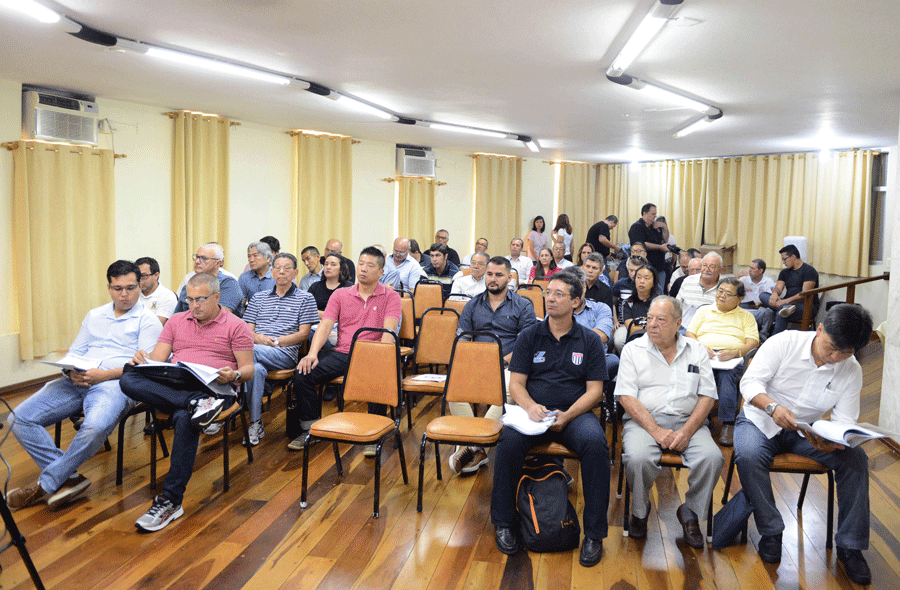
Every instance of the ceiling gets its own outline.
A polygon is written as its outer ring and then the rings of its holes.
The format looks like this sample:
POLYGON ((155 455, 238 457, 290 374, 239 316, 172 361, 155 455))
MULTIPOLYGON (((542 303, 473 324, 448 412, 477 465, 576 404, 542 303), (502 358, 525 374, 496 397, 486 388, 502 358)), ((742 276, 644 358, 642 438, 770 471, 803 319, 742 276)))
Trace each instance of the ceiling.
MULTIPOLYGON (((629 74, 676 88, 720 107, 725 116, 686 138, 674 139, 671 134, 696 113, 659 102, 606 80, 605 70, 653 2, 649 0, 595 0, 480 2, 469 0, 332 0, 328 2, 301 0, 39 0, 75 21, 120 37, 221 58, 312 81, 387 108, 405 117, 447 122, 533 136, 542 147, 539 157, 601 162, 612 162, 896 145, 900 115, 900 1, 853 2, 826 0, 684 1, 676 16, 628 70, 629 74)), ((102 97, 167 108, 186 108, 287 129, 300 128, 348 134, 362 139, 531 156, 521 142, 477 137, 387 122, 300 89, 231 79, 129 53, 116 52, 70 37, 57 25, 45 25, 0 6, 0 78, 79 91, 102 97)))

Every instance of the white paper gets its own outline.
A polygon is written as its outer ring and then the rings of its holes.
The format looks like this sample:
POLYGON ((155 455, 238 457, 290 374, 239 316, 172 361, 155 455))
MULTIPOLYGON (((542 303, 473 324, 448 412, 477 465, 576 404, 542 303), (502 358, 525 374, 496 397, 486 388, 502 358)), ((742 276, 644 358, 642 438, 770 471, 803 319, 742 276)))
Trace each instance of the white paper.
POLYGON ((888 437, 893 434, 881 429, 868 428, 862 424, 843 423, 824 420, 819 420, 811 424, 797 421, 798 429, 802 431, 810 431, 827 440, 852 447, 855 447, 871 439, 888 437))
POLYGON ((72 354, 68 354, 57 361, 39 361, 45 364, 59 367, 63 369, 83 371, 100 367, 102 359, 92 359, 72 354))
POLYGON ((710 358, 712 369, 717 370, 728 370, 736 368, 742 361, 744 357, 737 357, 728 361, 721 361, 716 357, 710 358))
POLYGON ((510 404, 504 404, 505 412, 501 420, 504 425, 515 429, 527 435, 537 435, 542 434, 547 431, 557 418, 555 414, 546 416, 541 422, 533 422, 525 409, 519 406, 510 404))
POLYGON ((446 381, 447 375, 435 374, 420 374, 413 377, 412 376, 412 380, 419 381, 441 383, 446 381))

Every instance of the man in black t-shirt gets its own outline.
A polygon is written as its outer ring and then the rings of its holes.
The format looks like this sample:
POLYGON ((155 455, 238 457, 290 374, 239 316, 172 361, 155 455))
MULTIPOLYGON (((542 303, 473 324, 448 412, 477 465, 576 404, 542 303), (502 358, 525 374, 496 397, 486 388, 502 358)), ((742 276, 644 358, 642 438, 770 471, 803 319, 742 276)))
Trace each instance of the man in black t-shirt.
MULTIPOLYGON (((816 269, 801 260, 799 251, 795 245, 790 244, 779 250, 785 268, 780 272, 774 289, 771 294, 760 294, 761 305, 769 307, 777 311, 773 327, 772 335, 779 333, 787 328, 788 322, 797 322, 802 321, 804 306, 804 299, 799 293, 820 287, 816 269), (784 291, 784 298, 780 297, 784 291)), ((819 297, 815 294, 813 301, 812 317, 814 321, 819 307, 819 297)))
POLYGON ((615 215, 610 215, 604 220, 598 222, 591 227, 588 231, 586 239, 587 243, 591 244, 595 251, 600 253, 604 260, 609 254, 611 249, 619 252, 623 249, 611 240, 611 230, 617 226, 618 220, 615 215))
POLYGON ((630 243, 643 242, 647 249, 647 257, 650 264, 660 273, 665 273, 666 267, 665 254, 669 251, 667 246, 660 230, 653 226, 657 215, 657 207, 651 203, 646 203, 641 210, 641 217, 630 228, 628 233, 630 243))

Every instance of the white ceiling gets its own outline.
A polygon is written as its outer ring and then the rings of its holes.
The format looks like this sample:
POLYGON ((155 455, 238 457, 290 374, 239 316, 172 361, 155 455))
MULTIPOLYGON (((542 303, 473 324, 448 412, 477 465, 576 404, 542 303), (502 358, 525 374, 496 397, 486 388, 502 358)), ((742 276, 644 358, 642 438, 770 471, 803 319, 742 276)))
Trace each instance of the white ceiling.
MULTIPOLYGON (((606 162, 896 145, 900 115, 900 1, 853 2, 830 0, 685 0, 676 16, 700 21, 691 27, 670 23, 627 73, 686 91, 723 109, 724 117, 690 136, 676 140, 671 133, 697 113, 649 100, 638 92, 609 82, 603 73, 631 31, 653 4, 652 0, 520 0, 504 2, 457 0, 332 0, 328 2, 301 0, 40 0, 74 20, 117 36, 223 58, 312 81, 382 106, 404 116, 461 124, 533 136, 543 146, 540 157, 606 162)), ((128 53, 114 52, 71 37, 55 25, 44 25, 0 6, 0 78, 79 91, 102 97, 168 108, 187 108, 284 128, 316 129, 379 141, 420 144, 442 148, 531 155, 519 142, 475 137, 388 122, 355 113, 333 101, 298 89, 230 79, 128 53)))

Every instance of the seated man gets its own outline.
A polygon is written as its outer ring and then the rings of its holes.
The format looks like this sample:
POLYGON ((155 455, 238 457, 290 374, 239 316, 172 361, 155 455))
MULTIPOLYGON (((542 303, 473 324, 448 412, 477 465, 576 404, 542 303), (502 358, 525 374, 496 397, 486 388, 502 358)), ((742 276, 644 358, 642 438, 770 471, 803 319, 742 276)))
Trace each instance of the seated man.
POLYGON ((399 288, 400 274, 395 268, 390 268, 387 262, 392 259, 387 254, 386 249, 380 244, 374 244, 373 247, 380 251, 385 259, 385 266, 383 270, 383 273, 379 279, 379 283, 383 284, 389 288, 394 289, 399 288))
POLYGON ((663 449, 681 453, 683 462, 690 471, 685 503, 678 508, 677 517, 683 528, 684 540, 690 546, 701 550, 704 544, 698 515, 706 515, 712 494, 724 462, 722 454, 712 439, 705 421, 717 397, 708 355, 702 345, 679 334, 680 304, 670 296, 659 296, 651 303, 645 335, 627 344, 623 350, 615 394, 626 412, 623 429, 623 463, 627 479, 633 490, 629 536, 639 539, 646 537, 649 511, 650 488, 660 472, 659 462, 663 449))
POLYGON ((320 254, 317 248, 313 246, 308 246, 301 251, 301 258, 309 272, 300 279, 298 285, 301 290, 308 291, 312 284, 319 281, 322 277, 323 271, 323 264, 320 259, 320 254))
POLYGON ((443 296, 445 300, 450 292, 454 276, 459 272, 459 268, 453 263, 448 260, 448 249, 446 245, 437 242, 431 245, 430 254, 431 263, 425 266, 423 270, 428 278, 434 280, 439 281, 442 285, 443 296))
POLYGON ((338 254, 341 258, 341 264, 348 269, 351 283, 356 281, 356 271, 354 263, 348 258, 342 256, 342 242, 337 239, 331 239, 327 242, 319 262, 324 265, 324 258, 330 253, 338 254))
POLYGON ((689 260, 687 270, 687 274, 676 279, 672 283, 669 290, 669 295, 676 298, 684 281, 690 276, 699 274, 701 269, 701 259, 696 257, 689 260))
POLYGON ((477 253, 483 253, 487 252, 489 244, 488 240, 482 236, 476 241, 474 253, 468 255, 463 258, 459 267, 462 268, 468 268, 471 264, 471 260, 473 255, 477 253))
POLYGON ((771 294, 775 287, 774 281, 765 275, 766 263, 761 259, 755 259, 750 262, 748 274, 740 276, 740 280, 745 286, 745 295, 740 307, 749 311, 757 321, 757 326, 761 336, 769 335, 774 317, 774 310, 761 304, 761 294, 771 294))
MULTIPOLYGON (((583 298, 580 305, 573 312, 576 322, 598 334, 608 351, 608 344, 614 330, 613 316, 610 307, 602 303, 593 301, 583 298)), ((608 377, 610 381, 616 376, 619 364, 619 357, 607 352, 605 356, 608 377)), ((586 273, 580 268, 576 266, 568 268, 565 272, 573 273, 584 283, 586 273)))
POLYGON ((224 260, 224 252, 220 244, 210 242, 200 247, 196 254, 192 256, 194 263, 194 272, 185 277, 184 285, 178 292, 179 303, 176 308, 176 313, 187 311, 190 306, 186 300, 187 292, 187 281, 198 273, 207 273, 217 278, 219 282, 219 301, 222 306, 233 312, 239 308, 243 296, 236 280, 229 274, 221 268, 224 260))
POLYGON ((564 242, 555 242, 552 247, 553 256, 557 267, 561 269, 570 268, 568 267, 574 266, 574 263, 564 258, 566 253, 566 248, 564 242))
POLYGON ((594 252, 587 256, 583 262, 583 270, 585 277, 585 299, 607 305, 612 313, 615 307, 612 289, 600 280, 604 264, 603 260, 598 253, 594 252))
MULTIPOLYGON (((362 327, 384 328, 393 332, 397 330, 402 315, 400 297, 396 292, 379 283, 385 261, 383 254, 377 248, 368 247, 361 252, 358 263, 358 283, 350 287, 338 289, 332 293, 311 343, 308 355, 300 359, 294 379, 295 396, 299 401, 301 434, 288 445, 289 450, 302 450, 305 438, 312 424, 319 418, 321 411, 316 387, 346 373, 348 367, 353 336, 362 327), (329 334, 337 324, 337 344, 333 347, 327 344, 329 334)), ((363 340, 377 340, 393 343, 393 338, 388 334, 368 332, 359 335, 363 340)), ((370 412, 385 415, 385 406, 370 404, 370 412)), ((365 449, 366 456, 374 456, 375 450, 374 445, 365 449)))
POLYGON ((516 272, 517 276, 516 280, 510 285, 514 289, 521 283, 526 282, 534 263, 527 255, 523 255, 522 251, 524 247, 524 241, 520 238, 516 237, 511 240, 510 245, 510 255, 506 257, 510 262, 512 270, 516 272))
POLYGON ((683 329, 690 325, 694 315, 699 308, 704 305, 713 305, 716 301, 716 290, 719 283, 722 266, 722 259, 720 255, 714 252, 708 252, 701 261, 701 269, 699 275, 688 276, 682 284, 676 297, 682 306, 683 329))
MULTIPOLYGON (((772 331, 773 335, 786 330, 789 322, 802 322, 804 307, 804 299, 799 293, 819 287, 819 279, 817 270, 802 260, 799 251, 795 245, 790 244, 779 250, 784 267, 780 272, 775 286, 770 295, 762 294, 759 299, 764 306, 777 310, 772 331)), ((813 301, 812 318, 815 318, 819 307, 819 295, 813 295, 813 301)))
POLYGON ((174 312, 178 302, 177 297, 174 292, 163 286, 159 283, 160 269, 158 262, 154 259, 149 257, 142 257, 135 261, 140 270, 140 286, 141 290, 140 301, 144 307, 156 315, 163 325, 174 312))
POLYGON ((629 258, 632 257, 641 257, 645 259, 647 258, 647 249, 643 241, 637 241, 630 244, 630 250, 627 256, 621 260, 617 267, 617 280, 620 280, 626 277, 627 273, 627 269, 626 265, 629 258))
MULTIPOLYGON (((458 332, 469 331, 489 331, 500 339, 504 365, 509 364, 517 337, 526 328, 538 322, 532 301, 517 294, 509 288, 510 264, 506 258, 497 256, 490 259, 486 267, 485 278, 485 291, 471 299, 463 308, 458 326, 458 332)), ((449 466, 454 473, 472 473, 488 463, 488 457, 485 449, 477 446, 457 447, 449 459, 449 466)), ((449 406, 450 413, 455 416, 475 416, 472 407, 469 403, 451 402, 449 406)), ((503 409, 498 406, 492 406, 486 411, 485 418, 500 419, 503 409)))
POLYGON ((319 323, 319 318, 316 303, 312 294, 300 290, 293 282, 298 273, 296 257, 288 253, 280 253, 274 257, 273 268, 275 287, 269 291, 256 293, 252 298, 243 317, 253 333, 254 375, 251 388, 249 437, 250 445, 257 445, 264 434, 261 418, 262 403, 267 373, 271 370, 292 369, 297 365, 299 347, 309 336, 311 325, 319 323))
POLYGON ((526 435, 513 428, 503 428, 497 447, 491 499, 491 520, 496 528, 495 541, 499 550, 509 555, 517 553, 520 547, 515 531, 517 520, 515 501, 526 453, 535 445, 553 441, 560 442, 579 455, 584 501, 583 527, 585 536, 578 562, 585 567, 596 565, 602 557, 602 540, 608 533, 607 513, 610 484, 609 452, 603 426, 592 410, 601 402, 603 381, 607 378, 603 343, 595 333, 573 321, 573 310, 581 304, 583 286, 576 276, 563 272, 551 276, 546 295, 548 319, 524 330, 517 339, 510 365, 509 393, 517 404, 527 411, 531 421, 540 422, 551 413, 556 415, 555 422, 546 433, 534 436, 526 435))
MULTIPOLYGON (((711 360, 727 361, 746 356, 750 351, 759 346, 759 336, 755 320, 750 313, 738 306, 744 294, 743 284, 736 278, 728 277, 721 280, 717 289, 715 305, 704 306, 699 308, 686 332, 688 337, 699 341, 706 349, 711 360)), ((719 398, 718 417, 722 426, 718 442, 724 446, 732 446, 733 442, 734 423, 738 409, 739 391, 739 383, 744 371, 743 360, 739 365, 731 369, 715 369, 714 374, 719 398)))
MULTIPOLYGON (((473 297, 485 291, 485 276, 487 264, 491 257, 485 252, 475 252, 469 259, 470 263, 469 267, 471 272, 468 276, 459 274, 454 279, 452 284, 450 298, 452 299, 455 294, 467 295, 473 297)), ((464 297, 457 298, 461 300, 467 299, 464 297)))
POLYGON ((49 494, 48 505, 55 509, 74 499, 86 490, 91 482, 77 471, 81 464, 94 455, 122 418, 133 406, 133 402, 121 392, 119 384, 122 368, 138 349, 153 348, 162 329, 161 321, 138 301, 140 270, 133 262, 121 260, 113 263, 107 270, 108 290, 111 302, 88 312, 68 353, 100 362, 98 367, 86 370, 64 370, 64 377, 51 381, 17 407, 9 416, 10 428, 19 442, 41 469, 38 481, 32 485, 10 490, 6 498, 9 508, 16 509, 34 505, 49 494), (65 452, 56 447, 47 427, 84 410, 84 421, 65 452))
POLYGON ((386 258, 385 267, 385 272, 397 271, 398 280, 394 283, 394 288, 401 288, 413 291, 420 278, 425 276, 422 267, 410 254, 410 240, 403 237, 399 237, 394 240, 392 256, 386 258))
POLYGON ((670 289, 676 280, 684 276, 688 276, 688 265, 693 256, 686 250, 682 250, 678 255, 678 264, 671 277, 666 289, 670 289))
POLYGON ((244 298, 248 301, 258 292, 265 291, 270 291, 276 286, 271 271, 271 266, 274 255, 269 245, 261 241, 252 243, 248 246, 247 255, 249 269, 239 276, 238 283, 244 298))
MULTIPOLYGON (((175 314, 165 325, 157 343, 149 355, 142 348, 134 355, 133 364, 143 364, 148 361, 165 362, 171 357, 171 362, 186 361, 219 369, 216 383, 238 385, 254 376, 252 333, 246 324, 219 304, 219 281, 211 274, 200 272, 188 280, 186 300, 190 308, 189 312, 175 314)), ((199 441, 200 429, 213 421, 223 409, 224 400, 213 396, 211 390, 196 379, 187 380, 180 385, 158 382, 136 370, 124 372, 121 381, 122 391, 134 400, 141 401, 170 415, 174 430, 169 469, 161 493, 155 498, 151 507, 135 524, 142 531, 158 531, 183 514, 182 503, 184 492, 191 477, 199 441)))
POLYGON ((761 536, 758 547, 760 556, 766 563, 780 562, 784 524, 774 499, 769 472, 771 461, 776 454, 788 452, 811 458, 834 470, 838 505, 838 526, 834 541, 837 548, 837 557, 851 580, 859 584, 870 584, 871 576, 862 551, 868 548, 870 520, 868 463, 865 451, 860 447, 853 448, 829 442, 812 434, 798 432, 798 422, 812 423, 830 411, 833 422, 855 423, 859 414, 862 371, 853 354, 868 344, 872 329, 872 319, 868 312, 859 305, 839 304, 830 309, 816 331, 788 331, 772 336, 760 348, 741 381, 741 392, 746 402, 735 429, 735 458, 743 490, 752 506, 757 528, 761 536))
POLYGON ((434 242, 442 244, 447 247, 447 252, 446 254, 449 261, 458 268, 461 263, 460 258, 456 250, 449 246, 449 233, 446 229, 441 229, 436 232, 434 242))

